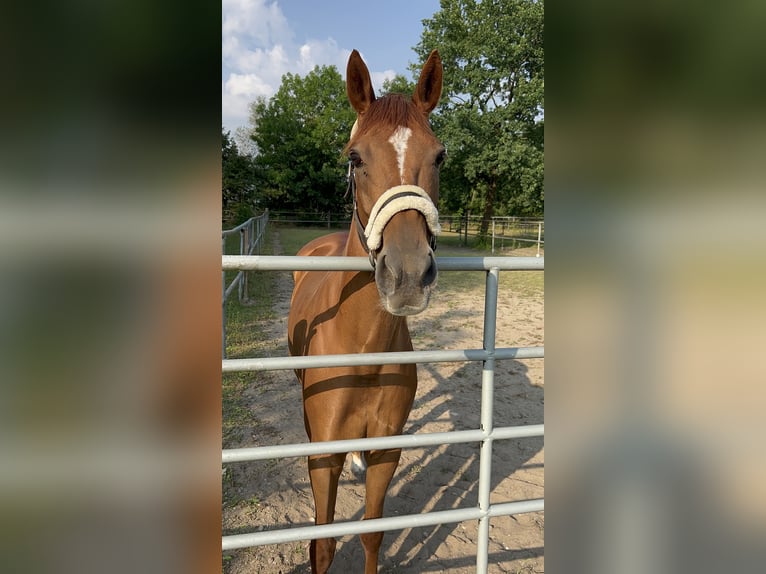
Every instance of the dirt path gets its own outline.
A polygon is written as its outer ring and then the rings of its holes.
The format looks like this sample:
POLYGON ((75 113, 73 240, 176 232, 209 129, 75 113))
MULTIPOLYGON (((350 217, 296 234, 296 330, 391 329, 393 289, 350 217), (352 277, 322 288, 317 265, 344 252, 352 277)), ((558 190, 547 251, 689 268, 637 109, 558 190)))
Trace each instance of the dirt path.
MULTIPOLYGON (((251 532, 275 526, 312 524, 313 504, 304 458, 229 465, 223 486, 237 502, 224 508, 224 534, 251 532)), ((385 505, 388 516, 475 506, 478 498, 478 443, 404 450, 385 505)), ((404 433, 424 433, 473 429, 479 426, 481 367, 479 363, 420 364, 418 395, 404 433)), ((380 573, 475 573, 477 522, 470 522, 387 532, 384 537, 380 573)), ((292 371, 253 373, 247 394, 252 400, 249 408, 256 423, 251 437, 244 437, 242 446, 304 442, 300 389, 292 371)), ((461 293, 435 293, 427 311, 409 320, 415 349, 481 348, 483 295, 468 291, 461 293)), ((489 573, 522 573, 543 572, 544 513, 532 513, 491 519, 489 573)), ((497 362, 494 417, 496 426, 543 423, 543 362, 539 360, 497 362)), ((495 442, 491 502, 503 502, 543 497, 543 438, 495 442)), ((310 573, 307 541, 255 548, 226 553, 223 571, 233 574, 289 574, 310 573)), ((519 297, 501 289, 498 307, 497 346, 543 345, 543 297, 519 297)), ((286 321, 293 278, 287 273, 278 273, 279 294, 274 299, 275 318, 262 326, 272 344, 271 356, 287 356, 286 321)), ((364 489, 349 471, 347 461, 338 493, 336 520, 359 520, 363 513, 364 489)), ((361 572, 364 552, 357 537, 341 537, 331 572, 361 572)), ((275 253, 279 253, 278 236, 274 236, 275 253)))

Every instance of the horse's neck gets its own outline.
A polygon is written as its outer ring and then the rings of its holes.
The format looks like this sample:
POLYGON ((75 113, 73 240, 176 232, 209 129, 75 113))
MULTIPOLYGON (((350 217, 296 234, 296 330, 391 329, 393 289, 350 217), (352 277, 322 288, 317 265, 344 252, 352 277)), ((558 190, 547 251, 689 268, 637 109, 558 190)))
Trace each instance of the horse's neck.
POLYGON ((343 250, 343 256, 368 256, 368 253, 362 243, 362 239, 357 228, 356 220, 352 217, 351 225, 347 235, 346 241, 343 250))
MULTIPOLYGON (((362 345, 364 353, 389 350, 394 343, 407 331, 406 318, 392 315, 385 310, 381 303, 373 273, 353 271, 337 273, 340 291, 351 291, 340 297, 345 312, 340 314, 349 322, 343 328, 358 333, 357 343, 362 345)), ((343 256, 360 257, 369 255, 362 246, 353 222, 343 252, 343 256)))

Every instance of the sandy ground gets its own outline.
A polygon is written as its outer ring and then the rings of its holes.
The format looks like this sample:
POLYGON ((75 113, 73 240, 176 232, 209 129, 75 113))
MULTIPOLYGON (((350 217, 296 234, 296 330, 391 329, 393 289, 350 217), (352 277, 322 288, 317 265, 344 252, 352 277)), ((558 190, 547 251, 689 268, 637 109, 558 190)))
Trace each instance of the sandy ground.
MULTIPOLYGON (((224 472, 223 534, 234 534, 292 525, 311 525, 313 518, 313 505, 305 458, 229 464, 224 472)), ((479 467, 478 444, 455 445, 404 450, 386 502, 386 516, 468 507, 477 505, 479 467)), ((404 433, 426 433, 479 428, 481 363, 420 364, 418 393, 404 433)), ((386 532, 383 543, 379 571, 383 573, 475 573, 477 521, 386 532)), ((305 442, 299 385, 293 371, 254 373, 247 393, 253 418, 252 436, 243 438, 241 446, 305 442)), ((409 319, 415 349, 481 348, 483 292, 445 293, 436 292, 426 312, 409 319)), ((488 573, 543 573, 544 513, 533 513, 491 519, 488 573)), ((544 497, 543 437, 495 442, 492 469, 492 503, 544 497)), ((538 424, 544 419, 543 361, 533 360, 497 362, 495 396, 495 426, 538 424)), ((543 297, 521 297, 501 289, 498 306, 497 347, 543 345, 543 297)), ((309 573, 308 541, 245 549, 224 553, 223 569, 225 573, 288 574, 309 573)), ((286 324, 292 283, 291 275, 279 273, 280 294, 275 300, 276 319, 262 326, 273 342, 271 356, 287 356, 286 324)), ((340 482, 335 520, 359 520, 363 514, 364 488, 349 470, 350 456, 340 482)), ((363 551, 357 536, 341 537, 331 571, 337 573, 357 573, 363 569, 363 551)))

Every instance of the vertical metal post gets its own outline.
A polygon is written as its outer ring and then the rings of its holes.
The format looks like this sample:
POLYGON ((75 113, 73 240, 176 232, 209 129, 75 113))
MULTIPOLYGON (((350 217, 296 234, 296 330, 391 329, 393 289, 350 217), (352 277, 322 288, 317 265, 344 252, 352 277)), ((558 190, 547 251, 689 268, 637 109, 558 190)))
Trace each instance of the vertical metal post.
MULTIPOLYGON (((240 240, 239 255, 243 255, 247 254, 245 250, 245 239, 246 227, 243 227, 240 231, 240 240)), ((244 277, 239 279, 238 292, 238 298, 240 303, 244 302, 244 277)), ((244 271, 240 270, 237 275, 244 274, 244 271)))
MULTIPOLYGON (((486 280, 483 343, 484 349, 490 353, 490 358, 484 361, 482 375, 481 406, 481 430, 487 435, 493 431, 493 419, 494 373, 495 361, 494 357, 496 328, 498 288, 499 269, 494 268, 487 272, 486 280)), ((490 517, 488 515, 490 503, 492 451, 492 439, 486 437, 482 442, 480 449, 480 464, 478 501, 479 509, 484 513, 479 522, 477 548, 477 573, 487 573, 488 562, 490 517)))
POLYGON ((492 222, 492 244, 491 253, 494 254, 495 252, 495 229, 496 231, 495 224, 495 220, 493 217, 492 222))
MULTIPOLYGON (((224 296, 226 291, 226 272, 222 271, 222 290, 221 294, 222 298, 222 358, 226 360, 226 301, 224 296)), ((226 237, 225 234, 222 238, 222 255, 226 255, 226 237)))
POLYGON ((467 246, 468 244, 468 234, 469 214, 468 210, 465 214, 465 221, 464 230, 465 240, 464 245, 467 246))
MULTIPOLYGON (((241 254, 244 255, 250 255, 250 251, 252 240, 252 231, 254 220, 254 218, 250 218, 247 223, 247 224, 243 229, 243 246, 241 254)), ((247 298, 248 292, 248 280, 249 272, 245 271, 242 271, 243 275, 240 284, 240 302, 243 302, 247 298)))
POLYGON ((269 218, 269 211, 270 210, 266 209, 259 219, 258 224, 257 254, 261 256, 261 249, 265 233, 269 218))
POLYGON ((536 257, 540 257, 540 248, 541 238, 542 226, 542 222, 538 222, 538 229, 537 248, 537 252, 536 257))

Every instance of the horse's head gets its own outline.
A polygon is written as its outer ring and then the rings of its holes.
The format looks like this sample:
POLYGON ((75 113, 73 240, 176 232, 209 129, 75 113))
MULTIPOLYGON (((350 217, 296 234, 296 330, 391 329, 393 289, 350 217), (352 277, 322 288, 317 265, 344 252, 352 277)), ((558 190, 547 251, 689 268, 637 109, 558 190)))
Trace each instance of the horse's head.
POLYGON ((439 168, 444 159, 445 149, 430 129, 428 116, 438 103, 442 87, 442 64, 437 50, 431 53, 421 72, 420 79, 411 99, 395 93, 376 100, 368 69, 355 49, 349 59, 347 70, 347 95, 358 116, 347 149, 350 162, 350 184, 355 193, 354 216, 360 242, 368 253, 375 268, 375 279, 383 306, 393 315, 413 315, 425 310, 437 278, 437 269, 433 251, 435 244, 434 238, 440 231, 436 206, 439 192, 439 168))

